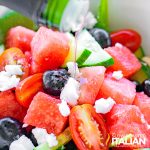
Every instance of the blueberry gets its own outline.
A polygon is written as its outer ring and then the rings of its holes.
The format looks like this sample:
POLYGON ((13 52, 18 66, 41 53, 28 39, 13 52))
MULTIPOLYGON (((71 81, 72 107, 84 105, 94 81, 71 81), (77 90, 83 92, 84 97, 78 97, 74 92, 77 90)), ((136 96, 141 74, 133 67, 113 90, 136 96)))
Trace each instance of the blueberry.
POLYGON ((16 120, 12 118, 8 117, 1 119, 0 120, 0 150, 9 150, 9 147, 11 143, 15 140, 20 139, 18 138, 24 134, 24 133, 22 129, 22 124, 16 120))
POLYGON ((108 32, 102 29, 96 28, 94 28, 89 31, 90 33, 101 46, 102 48, 106 48, 110 46, 111 46, 111 41, 110 36, 108 32))
POLYGON ((142 92, 143 90, 143 86, 137 81, 133 81, 133 82, 136 86, 136 92, 142 92))
POLYGON ((67 71, 68 70, 62 69, 58 69, 60 70, 54 70, 46 71, 43 75, 43 83, 44 91, 49 94, 51 95, 58 96, 60 95, 62 89, 65 85, 70 75, 67 71))
POLYGON ((145 80, 142 84, 144 92, 144 93, 150 97, 150 79, 146 79, 148 80, 145 80))

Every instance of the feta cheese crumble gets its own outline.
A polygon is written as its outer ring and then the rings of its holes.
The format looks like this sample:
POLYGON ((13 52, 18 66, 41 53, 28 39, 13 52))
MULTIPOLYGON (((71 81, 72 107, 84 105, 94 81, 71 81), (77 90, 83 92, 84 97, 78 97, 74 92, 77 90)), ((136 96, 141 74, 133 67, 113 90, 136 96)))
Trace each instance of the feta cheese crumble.
POLYGON ((71 75, 71 77, 76 78, 80 76, 79 67, 78 69, 78 64, 74 62, 69 62, 67 63, 68 71, 71 75))
POLYGON ((1 71, 0 74, 0 91, 5 91, 15 87, 19 84, 20 78, 16 76, 18 75, 22 75, 23 73, 21 69, 21 65, 6 65, 5 67, 5 71, 1 71))
POLYGON ((112 75, 113 78, 117 80, 121 80, 119 79, 123 78, 123 76, 122 71, 114 71, 112 75))
POLYGON ((24 135, 22 136, 17 140, 13 141, 10 146, 9 150, 33 150, 34 148, 34 146, 30 139, 28 138, 24 135))
POLYGON ((32 132, 37 141, 38 145, 43 144, 47 142, 50 148, 51 147, 55 146, 59 143, 58 142, 55 135, 53 133, 49 134, 47 133, 46 129, 39 128, 36 128, 32 129, 32 132))
POLYGON ((34 128, 33 130, 32 128, 32 133, 37 141, 38 145, 43 144, 46 142, 46 135, 48 134, 46 130, 47 129, 38 128, 34 128))
POLYGON ((73 106, 77 105, 77 101, 79 97, 80 91, 80 83, 74 79, 75 78, 70 77, 67 82, 62 91, 61 90, 60 98, 62 101, 66 101, 69 105, 73 106))
POLYGON ((66 117, 69 116, 70 112, 70 110, 69 106, 68 106, 66 101, 62 101, 59 105, 58 103, 59 110, 62 115, 62 116, 66 117))
POLYGON ((9 73, 11 75, 22 75, 23 73, 21 67, 21 65, 6 65, 5 67, 5 71, 9 73))
POLYGON ((58 142, 55 135, 52 133, 51 134, 47 134, 46 136, 46 140, 50 148, 57 145, 58 143, 58 142))
POLYGON ((98 100, 96 100, 95 105, 94 107, 97 113, 100 113, 105 114, 109 112, 110 112, 110 111, 115 103, 115 101, 113 99, 109 97, 109 98, 106 99, 102 98, 98 100))
POLYGON ((85 20, 84 27, 88 29, 92 29, 97 22, 96 18, 94 16, 91 12, 87 12, 89 13, 87 14, 85 20))
POLYGON ((68 31, 74 31, 74 32, 79 30, 82 26, 85 20, 85 16, 87 15, 89 7, 89 2, 90 4, 89 0, 70 0, 67 5, 64 11, 63 15, 61 19, 60 26, 60 30, 63 31, 67 32, 68 31), (76 13, 73 13, 73 11, 74 9, 76 13))
POLYGON ((116 42, 115 47, 122 48, 123 48, 123 45, 119 43, 117 43, 116 42))
POLYGON ((16 75, 10 76, 5 76, 5 75, 0 73, 0 91, 5 91, 15 87, 19 84, 20 78, 17 78, 16 75))

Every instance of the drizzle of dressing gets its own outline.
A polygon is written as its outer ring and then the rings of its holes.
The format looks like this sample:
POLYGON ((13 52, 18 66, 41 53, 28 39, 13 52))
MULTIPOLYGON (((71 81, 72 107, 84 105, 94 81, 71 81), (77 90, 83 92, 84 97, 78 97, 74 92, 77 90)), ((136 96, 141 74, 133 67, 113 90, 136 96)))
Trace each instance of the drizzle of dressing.
POLYGON ((75 71, 73 72, 75 72, 74 77, 76 76, 76 72, 77 68, 76 64, 77 56, 77 40, 79 33, 83 30, 86 18, 86 16, 87 16, 90 5, 88 3, 88 6, 86 12, 87 12, 83 18, 82 22, 78 30, 78 31, 75 32, 75 46, 74 51, 75 49, 74 55, 75 53, 74 67, 75 71))

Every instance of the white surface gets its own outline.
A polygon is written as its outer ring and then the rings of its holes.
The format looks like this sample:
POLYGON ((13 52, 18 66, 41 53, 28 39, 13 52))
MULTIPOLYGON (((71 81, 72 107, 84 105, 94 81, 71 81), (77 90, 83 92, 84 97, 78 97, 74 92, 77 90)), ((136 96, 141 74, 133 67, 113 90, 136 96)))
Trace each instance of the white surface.
POLYGON ((146 54, 150 55, 150 15, 149 17, 150 11, 150 0, 109 0, 109 20, 111 29, 116 30, 116 29, 129 28, 137 30, 142 36, 142 45, 146 54))

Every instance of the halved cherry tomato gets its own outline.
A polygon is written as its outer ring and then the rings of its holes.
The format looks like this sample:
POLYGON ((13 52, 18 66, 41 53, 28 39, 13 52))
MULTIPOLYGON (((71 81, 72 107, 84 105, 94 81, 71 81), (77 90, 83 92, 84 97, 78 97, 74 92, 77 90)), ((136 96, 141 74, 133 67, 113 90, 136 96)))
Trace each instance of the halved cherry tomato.
POLYGON ((113 32, 110 34, 112 43, 112 47, 113 46, 117 43, 119 43, 125 46, 131 50, 133 52, 134 52, 140 47, 141 43, 141 36, 136 31, 129 29, 123 29, 125 30, 121 30, 113 32))
POLYGON ((42 80, 42 73, 38 73, 28 77, 19 83, 17 87, 16 88, 16 93, 15 91, 16 95, 17 101, 23 106, 28 108, 33 98, 36 94, 37 92, 42 91, 43 87, 42 80))
POLYGON ((69 117, 69 121, 71 134, 74 141, 78 148, 78 149, 83 150, 107 150, 108 148, 108 135, 105 124, 103 119, 100 115, 95 112, 95 110, 92 105, 88 104, 84 104, 82 105, 74 106, 69 117))
POLYGON ((17 48, 12 48, 5 50, 2 54, 1 56, 0 54, 0 71, 1 71, 5 70, 5 66, 8 65, 21 65, 23 73, 22 77, 21 75, 21 80, 25 78, 29 75, 29 65, 27 61, 25 56, 21 50, 17 48))

